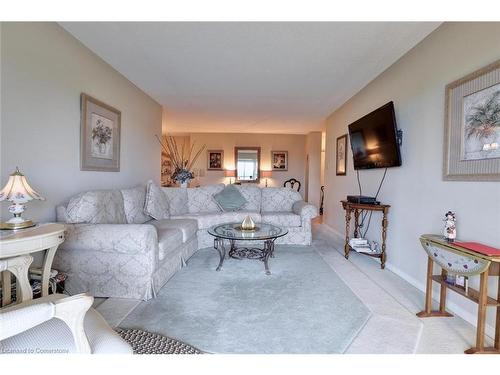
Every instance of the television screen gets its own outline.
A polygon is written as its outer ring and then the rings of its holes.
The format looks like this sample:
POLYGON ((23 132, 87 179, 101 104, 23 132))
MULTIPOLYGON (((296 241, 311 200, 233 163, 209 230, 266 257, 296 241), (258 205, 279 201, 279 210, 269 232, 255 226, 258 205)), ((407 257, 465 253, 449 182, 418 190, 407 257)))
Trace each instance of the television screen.
POLYGON ((401 166, 401 158, 399 145, 397 137, 397 128, 393 103, 392 101, 366 115, 348 126, 353 159, 354 170, 360 169, 383 168, 401 166))

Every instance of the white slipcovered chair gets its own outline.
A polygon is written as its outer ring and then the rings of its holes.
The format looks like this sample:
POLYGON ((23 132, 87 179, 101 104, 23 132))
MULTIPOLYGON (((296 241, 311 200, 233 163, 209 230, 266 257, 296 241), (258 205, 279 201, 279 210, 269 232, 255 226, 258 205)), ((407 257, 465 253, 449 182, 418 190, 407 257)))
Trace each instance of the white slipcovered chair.
POLYGON ((99 313, 92 308, 93 297, 85 294, 81 294, 69 297, 62 294, 53 294, 48 296, 7 307, 0 310, 0 353, 8 354, 71 353, 132 353, 132 347, 117 335, 110 327, 99 313))

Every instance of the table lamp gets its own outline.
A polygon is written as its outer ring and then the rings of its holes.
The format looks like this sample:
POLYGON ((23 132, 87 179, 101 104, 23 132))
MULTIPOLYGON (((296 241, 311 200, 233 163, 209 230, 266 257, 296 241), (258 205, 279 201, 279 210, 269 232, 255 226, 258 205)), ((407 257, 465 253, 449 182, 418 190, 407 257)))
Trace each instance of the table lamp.
POLYGON ((262 172, 261 170, 261 174, 264 179, 265 177, 265 187, 268 187, 268 178, 271 178, 272 176, 272 171, 267 171, 263 170, 262 172))
POLYGON ((226 179, 228 176, 230 179, 230 184, 232 184, 232 178, 235 177, 236 177, 236 170, 229 170, 227 169, 224 171, 226 179))
POLYGON ((41 200, 45 200, 37 192, 30 187, 24 175, 20 171, 16 166, 16 171, 11 174, 7 183, 4 188, 0 192, 0 201, 7 200, 13 203, 7 210, 15 216, 6 222, 0 222, 0 229, 18 229, 30 227, 36 225, 33 221, 25 219, 21 216, 25 209, 24 204, 34 199, 41 200))

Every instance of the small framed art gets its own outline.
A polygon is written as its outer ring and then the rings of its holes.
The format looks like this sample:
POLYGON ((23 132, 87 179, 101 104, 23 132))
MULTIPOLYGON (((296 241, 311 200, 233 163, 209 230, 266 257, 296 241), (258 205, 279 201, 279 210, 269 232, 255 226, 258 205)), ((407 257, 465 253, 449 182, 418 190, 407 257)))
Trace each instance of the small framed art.
POLYGON ((347 151, 347 133, 337 138, 336 143, 336 175, 341 176, 345 176, 346 174, 347 159, 346 155, 347 151))
POLYGON ((121 112, 114 108, 96 99, 85 94, 81 94, 81 170, 86 171, 95 171, 116 172, 120 172, 120 140, 121 118, 121 112))
POLYGON ((224 151, 222 150, 207 150, 207 170, 223 170, 224 160, 224 151))
POLYGON ((271 151, 271 155, 272 171, 287 171, 288 169, 288 151, 271 151))

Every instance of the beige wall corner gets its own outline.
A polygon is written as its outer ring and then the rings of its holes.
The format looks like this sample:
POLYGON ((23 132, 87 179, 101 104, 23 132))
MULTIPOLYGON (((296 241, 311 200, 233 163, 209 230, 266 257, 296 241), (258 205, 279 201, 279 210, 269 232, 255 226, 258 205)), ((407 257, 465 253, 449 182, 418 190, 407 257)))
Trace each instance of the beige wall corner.
MULTIPOLYGON (((17 165, 27 177, 30 184, 48 200, 28 202, 26 216, 36 220, 55 220, 55 206, 77 193, 91 189, 105 189, 131 187, 151 179, 160 182, 160 146, 154 136, 162 131, 162 110, 161 106, 83 45, 56 23, 34 23, 3 23, 1 33, 1 143, 0 182, 2 186, 17 165), (80 170, 80 96, 82 91, 121 111, 121 129, 120 172, 92 172, 80 170)), ((6 214, 6 204, 2 204, 2 217, 6 214)))

